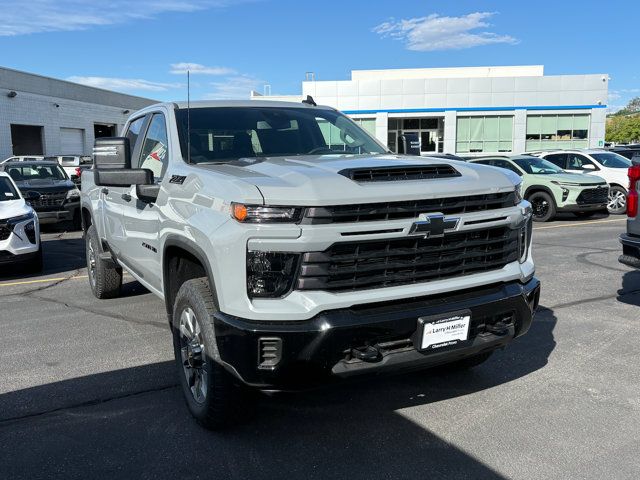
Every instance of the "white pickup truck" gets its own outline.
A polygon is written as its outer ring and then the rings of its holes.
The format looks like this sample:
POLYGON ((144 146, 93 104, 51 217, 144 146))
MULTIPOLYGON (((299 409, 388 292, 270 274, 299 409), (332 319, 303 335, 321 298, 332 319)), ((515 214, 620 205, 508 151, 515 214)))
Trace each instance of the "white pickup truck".
POLYGON ((453 363, 462 367, 475 366, 528 330, 540 296, 531 253, 531 207, 521 196, 520 178, 510 172, 460 161, 451 156, 414 157, 394 155, 339 111, 313 103, 249 102, 160 103, 133 114, 124 127, 123 137, 96 140, 93 169, 83 172, 81 201, 90 285, 98 299, 118 296, 124 269, 165 302, 181 383, 189 409, 201 424, 213 429, 229 421, 241 385, 270 391, 301 388, 364 374, 453 363))

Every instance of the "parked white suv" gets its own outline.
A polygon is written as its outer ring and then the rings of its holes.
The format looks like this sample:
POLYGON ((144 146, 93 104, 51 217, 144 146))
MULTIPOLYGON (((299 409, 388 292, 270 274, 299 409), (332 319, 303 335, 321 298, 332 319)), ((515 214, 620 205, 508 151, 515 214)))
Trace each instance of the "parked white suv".
MULTIPOLYGON (((40 240, 40 234, 38 217, 32 208, 23 197, 10 176, 6 173, 0 171, 0 263, 3 267, 8 264, 21 264, 33 271, 40 271, 42 267, 42 254, 40 240)), ((29 199, 34 200, 40 196, 35 192, 29 192, 29 199)))
POLYGON ((593 174, 604 179, 610 186, 607 209, 610 214, 626 214, 626 198, 628 181, 627 172, 631 165, 631 161, 617 153, 600 149, 591 150, 563 150, 542 152, 537 155, 569 172, 593 174))

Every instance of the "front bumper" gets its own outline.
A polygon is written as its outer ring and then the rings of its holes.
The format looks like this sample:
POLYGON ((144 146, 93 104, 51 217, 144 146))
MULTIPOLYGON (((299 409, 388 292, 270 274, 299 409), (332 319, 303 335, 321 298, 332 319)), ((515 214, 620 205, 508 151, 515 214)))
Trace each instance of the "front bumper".
POLYGON ((42 224, 53 224, 73 220, 79 209, 79 202, 70 202, 62 205, 59 210, 36 210, 41 225, 42 224))
POLYGON ((619 258, 620 263, 636 268, 640 268, 640 236, 638 236, 627 234, 621 234, 620 241, 623 247, 623 254, 619 258))
POLYGON ((540 282, 534 278, 525 283, 513 282, 407 300, 360 305, 349 308, 325 311, 308 320, 297 322, 266 322, 247 320, 219 312, 213 317, 220 359, 224 366, 244 384, 267 390, 285 390, 305 388, 362 374, 423 368, 449 362, 504 346, 512 340, 528 331, 539 299, 540 282), (411 340, 416 334, 419 317, 455 312, 468 309, 471 313, 471 325, 468 340, 464 347, 439 350, 425 354, 415 349, 411 340), (280 339, 280 359, 275 367, 261 368, 260 339, 280 339), (367 346, 377 348, 379 354, 374 361, 359 360, 353 353, 366 350, 367 346), (492 327, 505 318, 511 318, 497 334, 492 327))

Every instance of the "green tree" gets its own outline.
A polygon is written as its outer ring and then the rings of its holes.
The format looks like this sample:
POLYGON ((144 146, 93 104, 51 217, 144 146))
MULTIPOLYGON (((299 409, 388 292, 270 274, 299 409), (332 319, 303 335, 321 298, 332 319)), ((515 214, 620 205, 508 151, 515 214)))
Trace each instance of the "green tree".
POLYGON ((640 111, 640 97, 635 97, 629 101, 626 107, 617 112, 612 116, 622 116, 639 113, 640 111))
POLYGON ((605 137, 606 141, 620 143, 632 143, 640 141, 640 116, 614 116, 607 121, 606 128, 606 133, 605 137))

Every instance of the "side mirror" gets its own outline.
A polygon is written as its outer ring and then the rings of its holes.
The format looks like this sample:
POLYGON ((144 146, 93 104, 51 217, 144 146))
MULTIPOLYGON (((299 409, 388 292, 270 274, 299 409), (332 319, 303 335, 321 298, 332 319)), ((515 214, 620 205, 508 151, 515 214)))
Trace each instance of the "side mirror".
POLYGON ((133 185, 150 185, 154 183, 154 177, 153 172, 149 169, 128 169, 94 169, 94 182, 97 186, 114 187, 129 187, 133 185))
POLYGON ((94 168, 99 169, 131 169, 131 156, 129 139, 125 137, 103 137, 95 140, 93 152, 94 156, 94 168))
POLYGON ((28 191, 23 194, 23 196, 26 202, 36 201, 40 199, 40 193, 36 191, 28 191))
POLYGON ((583 164, 582 167, 583 171, 584 170, 594 171, 598 169, 597 168, 595 165, 591 164, 583 164))

